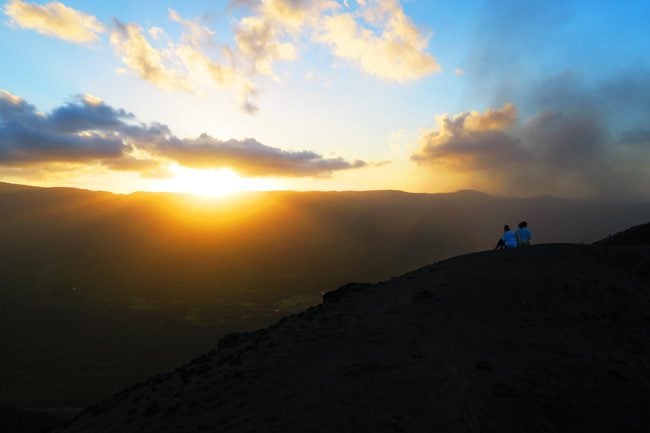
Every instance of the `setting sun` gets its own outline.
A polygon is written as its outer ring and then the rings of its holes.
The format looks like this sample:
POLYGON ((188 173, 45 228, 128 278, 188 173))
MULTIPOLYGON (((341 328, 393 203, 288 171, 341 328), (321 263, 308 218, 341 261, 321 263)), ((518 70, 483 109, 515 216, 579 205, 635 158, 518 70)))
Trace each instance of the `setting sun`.
POLYGON ((159 190, 164 191, 186 193, 210 197, 222 197, 245 191, 265 191, 283 189, 279 182, 269 179, 245 178, 241 177, 234 171, 228 168, 209 170, 190 169, 176 165, 168 167, 174 176, 159 182, 159 190))

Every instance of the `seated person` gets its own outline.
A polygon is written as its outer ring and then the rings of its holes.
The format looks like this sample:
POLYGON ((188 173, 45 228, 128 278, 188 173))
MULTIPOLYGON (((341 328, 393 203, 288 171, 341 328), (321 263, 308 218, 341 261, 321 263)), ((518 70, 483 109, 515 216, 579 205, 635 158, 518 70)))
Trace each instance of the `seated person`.
POLYGON ((510 229, 509 225, 504 225, 504 232, 501 238, 494 249, 513 248, 517 248, 517 238, 515 233, 510 229))
POLYGON ((530 244, 532 237, 530 230, 528 228, 526 221, 522 221, 518 226, 518 230, 516 232, 517 242, 519 246, 531 245, 530 244))

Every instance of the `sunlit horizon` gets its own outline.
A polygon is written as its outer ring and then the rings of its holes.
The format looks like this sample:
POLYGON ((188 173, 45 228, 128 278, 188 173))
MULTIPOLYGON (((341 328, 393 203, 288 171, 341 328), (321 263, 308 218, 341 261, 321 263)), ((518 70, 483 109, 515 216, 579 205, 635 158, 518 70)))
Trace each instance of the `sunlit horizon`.
POLYGON ((175 165, 170 167, 172 174, 171 178, 159 181, 159 191, 178 193, 188 193, 201 196, 212 197, 224 197, 243 192, 256 191, 264 191, 281 190, 283 189, 279 182, 266 179, 243 178, 231 169, 227 168, 208 170, 202 170, 190 169, 175 165))
POLYGON ((311 2, 281 0, 192 2, 98 2, 63 2, 4 0, 0 2, 0 49, 4 62, 0 74, 0 181, 41 186, 67 186, 123 193, 138 191, 166 191, 221 197, 244 191, 291 190, 397 190, 432 193, 471 189, 508 196, 650 197, 650 135, 647 125, 650 38, 643 17, 650 13, 648 2, 630 1, 623 10, 615 2, 528 3, 527 8, 512 0, 440 2, 390 0, 311 2))

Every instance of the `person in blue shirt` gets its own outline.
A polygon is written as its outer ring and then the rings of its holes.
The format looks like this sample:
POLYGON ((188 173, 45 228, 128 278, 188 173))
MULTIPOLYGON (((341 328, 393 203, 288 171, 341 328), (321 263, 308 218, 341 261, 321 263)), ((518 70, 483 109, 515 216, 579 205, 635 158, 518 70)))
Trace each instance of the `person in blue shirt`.
POLYGON ((525 246, 530 245, 531 239, 532 241, 532 236, 526 221, 523 221, 518 224, 518 229, 516 233, 517 242, 518 246, 525 246))
POLYGON ((502 236, 496 245, 495 249, 511 248, 517 248, 517 237, 514 231, 510 229, 509 225, 504 225, 504 232, 502 236))

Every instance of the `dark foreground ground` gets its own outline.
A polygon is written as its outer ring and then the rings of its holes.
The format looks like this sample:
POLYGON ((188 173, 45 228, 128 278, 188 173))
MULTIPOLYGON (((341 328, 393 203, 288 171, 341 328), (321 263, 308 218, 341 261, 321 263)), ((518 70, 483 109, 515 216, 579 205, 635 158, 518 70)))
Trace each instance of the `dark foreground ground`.
POLYGON ((446 260, 376 285, 348 285, 325 295, 323 304, 284 319, 269 328, 246 334, 233 334, 221 340, 217 348, 175 370, 130 387, 102 403, 90 407, 59 432, 376 432, 648 432, 650 426, 650 247, 646 245, 616 245, 614 236, 609 242, 593 245, 548 244, 508 251, 476 253, 446 260))

